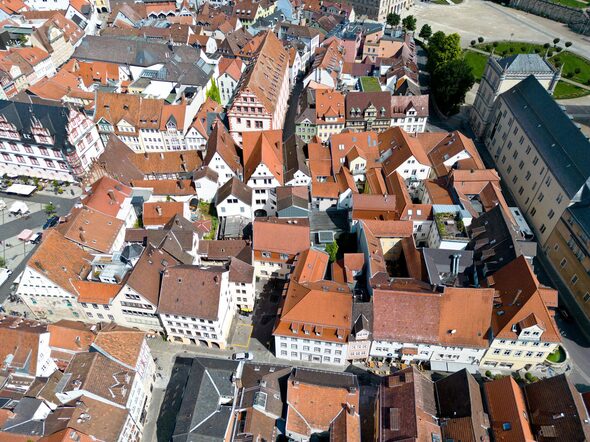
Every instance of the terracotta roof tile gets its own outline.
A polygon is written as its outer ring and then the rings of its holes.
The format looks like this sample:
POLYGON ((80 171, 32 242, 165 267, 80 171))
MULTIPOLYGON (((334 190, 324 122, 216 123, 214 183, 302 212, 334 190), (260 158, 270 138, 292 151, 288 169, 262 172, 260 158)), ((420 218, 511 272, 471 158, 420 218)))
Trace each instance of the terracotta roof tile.
POLYGON ((146 333, 140 330, 123 327, 119 325, 112 323, 103 327, 98 333, 92 345, 100 351, 109 355, 121 363, 135 369, 137 365, 145 339, 146 333))
POLYGON ((190 179, 175 180, 171 179, 162 179, 156 180, 152 179, 150 180, 135 180, 131 182, 132 187, 144 188, 148 188, 152 189, 154 195, 169 196, 188 196, 197 194, 194 184, 190 179))
POLYGON ((132 193, 132 189, 113 179, 105 176, 96 181, 81 199, 81 203, 99 212, 103 213, 112 217, 116 217, 122 205, 126 198, 130 197, 132 193))
POLYGON ((44 276, 68 292, 73 293, 74 291, 73 282, 82 280, 87 276, 91 268, 90 263, 93 257, 77 245, 69 241, 55 229, 50 229, 43 234, 44 238, 39 247, 31 257, 28 262, 27 266, 44 276))
POLYGON ((63 349, 75 352, 83 352, 88 350, 95 338, 95 334, 92 330, 92 325, 78 321, 62 320, 47 326, 50 336, 49 345, 54 348, 63 349))
POLYGON ((264 164, 278 181, 280 185, 284 185, 284 159, 283 157, 282 130, 268 130, 264 131, 247 131, 243 133, 242 144, 244 160, 244 181, 247 182, 256 169, 259 164, 264 164))
POLYGON ((253 223, 253 248, 257 251, 266 251, 293 255, 309 248, 310 244, 310 229, 308 220, 304 219, 298 219, 294 220, 283 218, 284 219, 272 218, 256 218, 253 223))
POLYGON ((122 287, 120 284, 113 284, 91 281, 74 281, 72 283, 77 294, 79 302, 89 303, 105 305, 110 305, 112 301, 116 296, 122 287))
POLYGON ((162 202, 158 202, 144 203, 143 208, 143 222, 144 226, 156 226, 163 225, 170 221, 174 216, 178 215, 183 216, 185 203, 172 201, 164 201, 162 202))

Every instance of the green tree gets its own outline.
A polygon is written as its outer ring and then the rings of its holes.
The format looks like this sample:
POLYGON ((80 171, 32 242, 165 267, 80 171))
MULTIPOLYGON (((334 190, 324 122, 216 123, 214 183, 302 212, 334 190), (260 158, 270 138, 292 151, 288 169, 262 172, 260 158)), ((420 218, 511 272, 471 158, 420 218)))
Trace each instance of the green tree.
POLYGON ((572 46, 572 42, 570 41, 566 41, 565 43, 565 47, 568 48, 572 46))
POLYGON ((208 90, 205 97, 209 98, 218 103, 221 103, 220 91, 213 79, 211 81, 211 86, 208 90))
POLYGON ((478 38, 478 42, 481 43, 485 42, 484 41, 484 37, 480 36, 478 38))
POLYGON ((416 27, 417 20, 416 19, 413 15, 407 15, 402 21, 402 25, 405 30, 410 31, 415 31, 416 27))
POLYGON ((448 61, 438 66, 434 71, 432 75, 432 88, 434 97, 438 107, 445 115, 451 115, 457 113, 460 107, 464 102, 467 91, 474 85, 475 81, 471 66, 464 59, 460 58, 448 61))
POLYGON ((554 38, 553 43, 555 45, 556 45, 560 42, 560 38, 554 38))
POLYGON ((56 208, 54 204, 50 202, 46 206, 45 204, 44 210, 47 215, 50 216, 55 213, 56 213, 56 208))
POLYGON ((334 241, 331 243, 326 245, 325 251, 329 254, 330 260, 330 262, 335 262, 337 257, 339 247, 336 241, 334 241))
POLYGON ((401 18, 399 14, 393 13, 389 13, 386 19, 387 23, 390 27, 394 27, 399 25, 401 20, 401 18))
POLYGON ((458 59, 461 57, 462 51, 460 44, 460 36, 456 33, 445 35, 441 30, 433 34, 429 40, 427 48, 428 58, 428 68, 431 73, 439 66, 449 61, 458 59))
POLYGON ((419 33, 419 37, 424 39, 427 40, 431 37, 432 33, 432 30, 430 25, 428 24, 424 24, 421 29, 419 33))

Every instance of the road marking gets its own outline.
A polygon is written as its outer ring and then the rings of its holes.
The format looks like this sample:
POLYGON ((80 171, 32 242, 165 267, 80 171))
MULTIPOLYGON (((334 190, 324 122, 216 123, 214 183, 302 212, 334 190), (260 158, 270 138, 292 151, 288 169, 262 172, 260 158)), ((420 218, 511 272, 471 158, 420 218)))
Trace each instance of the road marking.
MULTIPOLYGON (((249 330, 246 345, 240 344, 233 344, 234 347, 248 348, 250 343, 252 331, 253 331, 253 327, 252 325, 244 324, 238 324, 238 327, 244 327, 249 328, 249 330)), ((237 333, 237 328, 236 331, 237 333)))

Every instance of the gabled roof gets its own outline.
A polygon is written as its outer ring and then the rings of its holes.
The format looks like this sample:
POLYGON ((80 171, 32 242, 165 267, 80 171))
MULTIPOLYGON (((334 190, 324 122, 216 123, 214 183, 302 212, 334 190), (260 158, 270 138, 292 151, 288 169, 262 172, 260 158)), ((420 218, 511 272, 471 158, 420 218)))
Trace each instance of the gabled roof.
POLYGON ((0 315, 0 363, 3 369, 10 371, 17 370, 35 376, 37 372, 37 364, 40 359, 38 354, 39 350, 41 335, 47 333, 47 326, 36 321, 28 320, 24 320, 20 317, 0 315))
POLYGON ((43 240, 29 260, 27 264, 28 267, 47 278, 67 292, 74 293, 73 282, 85 279, 91 269, 91 264, 92 256, 74 243, 68 240, 60 233, 56 229, 51 229, 44 232, 43 240))
POLYGON ((518 324, 534 313, 540 326, 544 331, 539 339, 543 342, 560 342, 561 338, 553 317, 549 312, 540 291, 541 286, 525 257, 521 255, 489 277, 487 283, 489 287, 493 287, 496 291, 492 316, 492 329, 494 338, 503 339, 516 339, 521 330, 518 324))
POLYGON ((235 177, 233 177, 219 188, 216 195, 216 205, 224 201, 231 196, 236 198, 243 203, 249 206, 253 205, 252 204, 252 189, 235 177))
POLYGON ((80 245, 102 253, 110 253, 116 241, 125 225, 124 221, 98 211, 86 206, 79 208, 74 207, 65 218, 65 221, 57 225, 56 228, 66 238, 80 245))
POLYGON ((490 419, 491 431, 494 439, 509 442, 529 442, 535 440, 530 427, 529 422, 525 399, 521 389, 515 381, 512 376, 506 376, 484 384, 484 389, 487 407, 490 419))
POLYGON ((118 362, 134 369, 138 366, 138 363, 145 340, 146 332, 139 330, 121 326, 111 322, 110 324, 103 326, 97 334, 92 346, 98 351, 114 359, 118 362))
POLYGON ((309 221, 305 219, 269 218, 256 218, 253 223, 253 249, 256 251, 267 251, 292 255, 296 254, 309 248, 310 244, 310 232, 309 221))
POLYGON ((538 73, 553 74, 556 69, 552 67, 547 60, 543 59, 539 54, 518 54, 496 60, 504 71, 509 73, 532 74, 540 74, 538 73))
POLYGON ((238 154, 238 148, 232 137, 229 133, 226 128, 221 122, 217 122, 214 126, 206 145, 206 154, 203 163, 205 166, 209 166, 216 152, 226 163, 232 172, 239 174, 242 170, 242 168, 238 154))
POLYGON ((132 193, 131 188, 109 177, 105 176, 95 182, 81 199, 82 204, 97 211, 112 217, 116 217, 126 198, 130 197, 132 193))
POLYGON ((289 80, 285 75, 289 67, 289 57, 281 42, 272 31, 268 31, 264 34, 261 34, 262 42, 258 48, 256 59, 246 72, 241 88, 255 94, 260 102, 264 105, 266 111, 270 114, 274 114, 283 82, 289 80))
POLYGON ((242 134, 243 139, 242 143, 244 159, 244 181, 248 181, 260 163, 264 164, 278 181, 280 185, 284 185, 284 164, 282 140, 282 130, 248 131, 242 134))
POLYGON ((590 143, 586 137, 532 74, 509 90, 500 95, 500 99, 504 102, 535 147, 569 198, 573 198, 590 178, 590 158, 587 154, 590 148, 590 143))

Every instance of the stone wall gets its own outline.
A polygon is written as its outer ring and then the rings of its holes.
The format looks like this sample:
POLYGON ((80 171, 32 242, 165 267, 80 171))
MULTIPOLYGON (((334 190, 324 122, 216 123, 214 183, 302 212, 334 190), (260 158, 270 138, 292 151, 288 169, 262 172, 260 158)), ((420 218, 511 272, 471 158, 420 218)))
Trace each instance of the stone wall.
POLYGON ((574 31, 586 35, 590 35, 590 18, 585 10, 573 8, 565 6, 545 0, 509 0, 508 5, 513 8, 525 11, 539 16, 544 17, 560 22, 565 23, 574 31))

